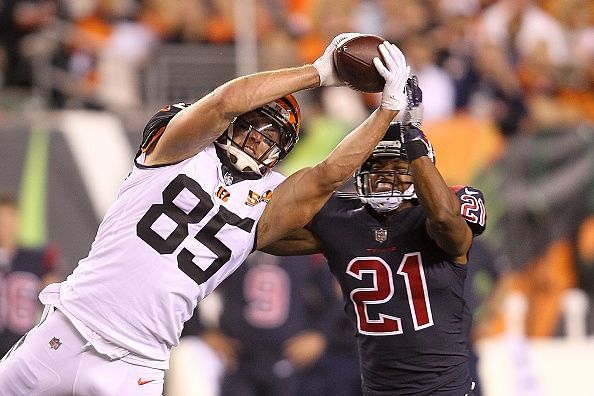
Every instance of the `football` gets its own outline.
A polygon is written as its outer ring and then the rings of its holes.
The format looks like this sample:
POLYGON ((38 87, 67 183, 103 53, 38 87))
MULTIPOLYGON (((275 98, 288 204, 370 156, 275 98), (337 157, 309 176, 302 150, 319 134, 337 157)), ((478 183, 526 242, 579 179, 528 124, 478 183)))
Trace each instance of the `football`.
POLYGON ((375 35, 367 34, 354 37, 343 42, 336 48, 333 54, 333 59, 336 71, 339 78, 347 83, 351 88, 365 92, 382 92, 385 81, 377 71, 373 63, 373 58, 376 57, 383 59, 378 49, 378 45, 384 42, 383 38, 375 35))

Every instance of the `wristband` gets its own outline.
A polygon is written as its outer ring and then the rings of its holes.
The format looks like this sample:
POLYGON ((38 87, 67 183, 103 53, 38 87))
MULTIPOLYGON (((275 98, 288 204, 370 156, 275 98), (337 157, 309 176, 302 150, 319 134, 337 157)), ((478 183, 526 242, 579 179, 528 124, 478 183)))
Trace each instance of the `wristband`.
POLYGON ((410 163, 416 159, 422 156, 428 156, 429 152, 426 144, 420 140, 414 140, 404 144, 404 148, 406 152, 408 162, 410 163))

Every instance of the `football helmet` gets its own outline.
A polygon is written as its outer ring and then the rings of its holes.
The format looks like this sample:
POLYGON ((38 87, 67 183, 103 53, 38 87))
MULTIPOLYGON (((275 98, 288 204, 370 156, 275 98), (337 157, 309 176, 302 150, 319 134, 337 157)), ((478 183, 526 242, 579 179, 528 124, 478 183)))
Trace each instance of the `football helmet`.
POLYGON ((239 171, 253 174, 262 175, 273 167, 289 153, 299 139, 299 135, 301 118, 299 105, 292 95, 287 95, 235 118, 224 133, 217 139, 216 144, 225 151, 233 166, 239 171), (250 145, 250 141, 256 141, 266 149, 262 152, 255 150, 250 145))
POLYGON ((373 165, 379 161, 403 159, 407 160, 406 153, 403 147, 403 130, 405 127, 401 122, 392 122, 385 135, 365 162, 357 170, 355 174, 355 182, 357 195, 362 202, 368 204, 375 210, 379 212, 388 212, 396 209, 406 200, 413 200, 417 198, 412 181, 405 191, 398 190, 399 180, 399 176, 403 175, 412 176, 407 165, 406 170, 396 170, 398 169, 384 170, 373 165), (379 178, 385 180, 387 184, 391 184, 391 189, 387 191, 385 190, 377 191, 374 180, 379 178))

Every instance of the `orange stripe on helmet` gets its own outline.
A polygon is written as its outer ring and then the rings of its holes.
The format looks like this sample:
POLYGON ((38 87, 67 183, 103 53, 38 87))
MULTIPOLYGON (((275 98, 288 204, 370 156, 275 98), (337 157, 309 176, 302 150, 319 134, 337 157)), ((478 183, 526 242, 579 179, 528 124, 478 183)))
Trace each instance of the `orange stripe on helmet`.
POLYGON ((278 98, 276 102, 284 106, 282 107, 288 108, 290 115, 290 123, 294 125, 298 133, 300 130, 300 124, 301 120, 300 107, 296 99, 291 93, 279 99, 278 98))

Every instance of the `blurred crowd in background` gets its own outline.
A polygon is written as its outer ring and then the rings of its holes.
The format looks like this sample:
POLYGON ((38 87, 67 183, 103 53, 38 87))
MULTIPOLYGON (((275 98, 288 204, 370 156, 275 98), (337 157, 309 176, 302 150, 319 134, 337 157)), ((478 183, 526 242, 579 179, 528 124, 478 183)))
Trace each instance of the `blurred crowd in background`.
MULTIPOLYGON (((523 131, 534 131, 535 123, 552 122, 551 118, 594 117, 594 101, 592 97, 594 44, 594 5, 588 0, 402 0, 258 0, 253 2, 254 20, 250 21, 259 49, 259 69, 266 69, 312 62, 333 36, 340 32, 355 31, 377 34, 398 44, 404 51, 427 91, 427 120, 451 117, 458 109, 494 118, 501 133, 507 136, 523 131), (549 105, 557 110, 551 113, 549 105)), ((72 77, 69 86, 59 86, 51 106, 67 106, 69 97, 75 97, 90 105, 110 107, 110 98, 101 96, 102 75, 101 66, 105 57, 122 57, 136 66, 150 64, 154 51, 162 43, 202 43, 228 46, 238 40, 235 22, 238 11, 236 2, 229 0, 182 0, 174 2, 158 0, 5 0, 0 6, 0 60, 3 87, 33 85, 32 60, 36 53, 50 50, 34 39, 34 33, 43 32, 60 38, 52 43, 50 61, 72 77)))
MULTIPOLYGON (((487 232, 479 241, 482 255, 493 259, 479 260, 469 281, 474 298, 476 337, 492 336, 506 331, 502 300, 514 289, 526 297, 525 333, 531 337, 562 335, 567 332, 564 323, 565 291, 576 288, 594 306, 594 31, 594 2, 585 0, 175 0, 5 0, 0 3, 0 124, 29 105, 42 90, 44 110, 75 109, 107 110, 121 117, 155 112, 146 101, 143 78, 166 46, 208 45, 222 50, 255 42, 258 71, 313 62, 337 33, 353 31, 377 34, 400 46, 424 90, 425 128, 436 148, 438 167, 449 184, 472 184, 484 190, 489 215, 487 232), (43 71, 48 64, 52 66, 51 84, 43 71)), ((303 92, 298 96, 303 106, 304 129, 301 141, 281 168, 286 174, 320 159, 376 106, 379 95, 355 92, 341 87, 303 92)), ((587 335, 594 334, 594 309, 588 309, 584 318, 587 335)), ((181 76, 182 83, 204 78, 198 73, 181 76)), ((145 117, 133 124, 142 127, 145 117)))

